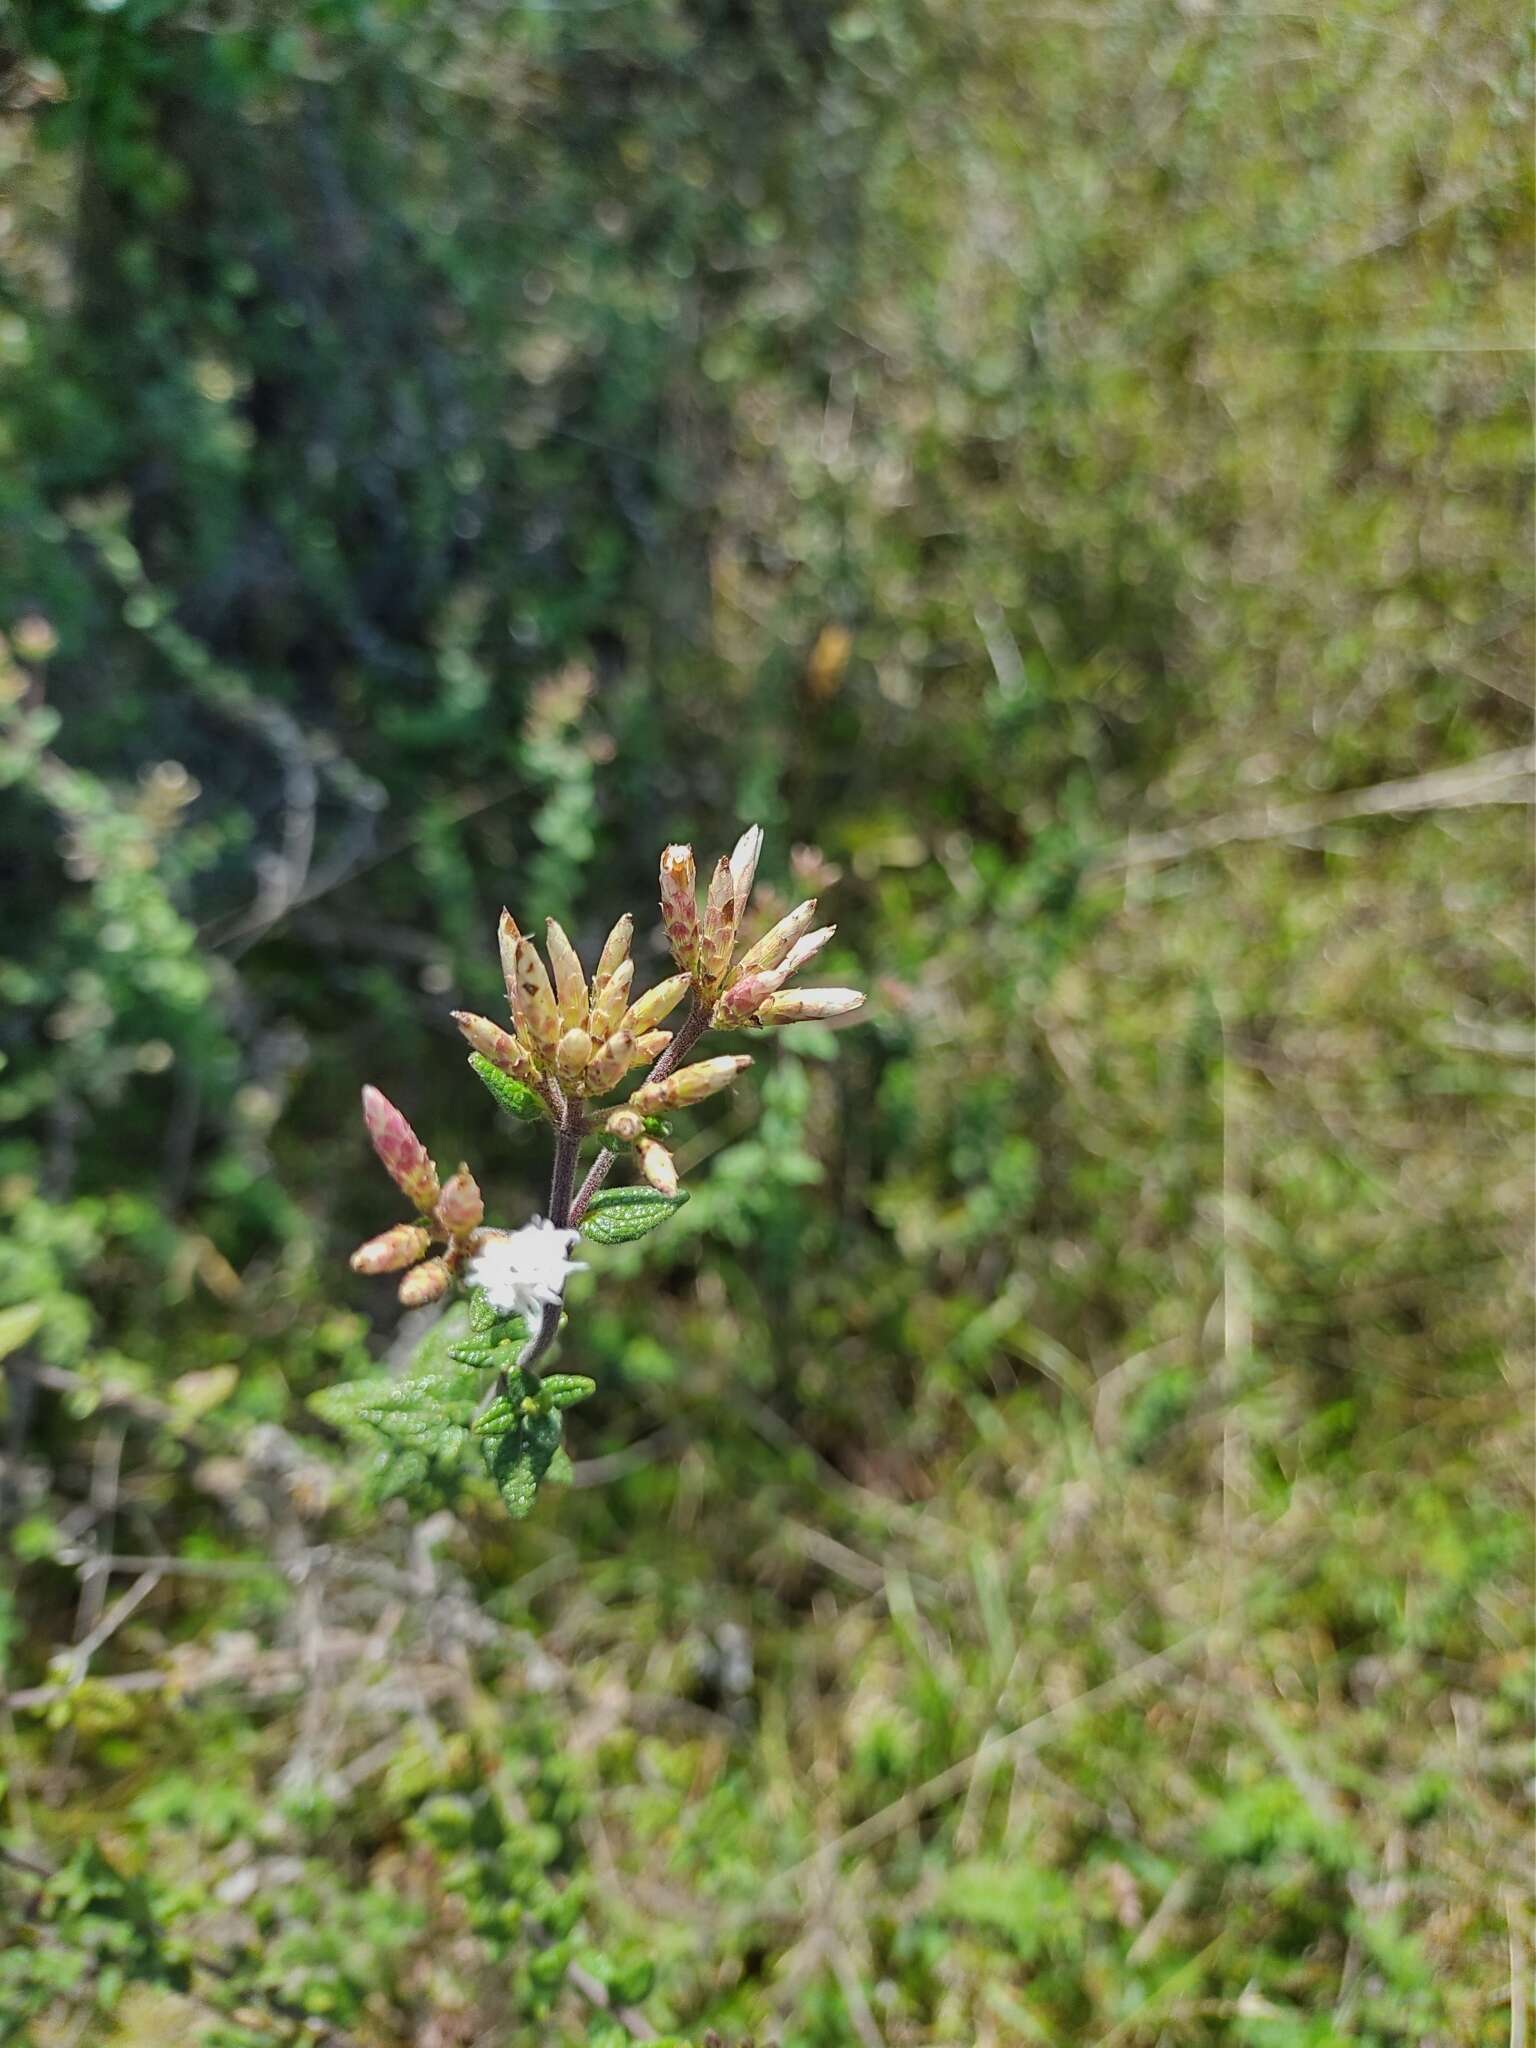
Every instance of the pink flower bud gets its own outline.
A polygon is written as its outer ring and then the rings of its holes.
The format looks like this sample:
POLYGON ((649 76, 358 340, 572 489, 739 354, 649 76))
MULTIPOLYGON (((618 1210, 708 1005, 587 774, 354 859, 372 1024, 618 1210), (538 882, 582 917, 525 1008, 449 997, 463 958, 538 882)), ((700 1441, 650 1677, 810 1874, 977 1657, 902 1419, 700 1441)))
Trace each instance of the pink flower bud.
POLYGON ((698 974, 705 986, 713 986, 723 977, 730 960, 736 929, 735 882, 728 859, 723 856, 717 864, 709 886, 698 956, 698 974))
POLYGON ((633 1143, 644 1135, 644 1120, 639 1114, 625 1105, 612 1111, 608 1117, 604 1127, 608 1135, 623 1143, 633 1143))
POLYGON ((450 1013, 469 1046, 502 1071, 530 1085, 538 1083, 536 1070, 526 1050, 512 1035, 490 1020, 472 1013, 457 1011, 450 1013))
POLYGON ((530 1055, 536 1049, 526 1021, 517 982, 516 955, 522 937, 516 922, 504 908, 498 927, 498 946, 508 1006, 517 1038, 530 1055))
POLYGON ((634 1050, 630 1063, 631 1070, 637 1067, 650 1067, 671 1044, 674 1034, 666 1030, 653 1030, 642 1034, 634 1041, 634 1050))
POLYGON ((360 1245, 352 1254, 349 1262, 353 1271, 366 1275, 378 1275, 402 1270, 424 1258, 430 1247, 430 1235, 422 1225, 406 1223, 397 1225, 360 1245))
POLYGON ((443 1258, 435 1258, 413 1268, 403 1276, 397 1291, 399 1301, 408 1308, 420 1307, 439 1299, 447 1292, 451 1282, 451 1270, 443 1258))
POLYGON ((717 1005, 712 1021, 725 1028, 744 1023, 799 970, 817 957, 834 935, 836 926, 828 926, 799 938, 776 966, 738 972, 717 1005))
POLYGON ((571 1028, 562 1033, 557 1050, 556 1067, 561 1080, 569 1082, 576 1080, 586 1069, 592 1057, 593 1041, 588 1032, 581 1028, 571 1028))
POLYGON ((614 925, 603 947, 592 981, 592 1004, 596 1005, 603 986, 629 958, 633 931, 633 918, 626 912, 614 925))
POLYGON ((503 908, 498 923, 498 947, 508 1001, 516 1009, 516 969, 515 958, 516 946, 521 935, 518 925, 509 911, 503 908))
POLYGON ((787 981, 817 958, 835 935, 836 925, 829 925, 808 933, 793 944, 776 971, 783 980, 787 981))
POLYGON ((579 958, 560 924, 551 917, 547 922, 547 950, 553 971, 560 1022, 564 1030, 585 1029, 588 1017, 588 994, 586 980, 579 958))
POLYGON ((817 906, 813 897, 790 912, 744 953, 739 963, 739 973, 771 969, 778 966, 801 936, 813 924, 817 906))
POLYGON ((634 961, 625 958, 602 984, 592 1007, 589 1027, 595 1040, 600 1043, 612 1034, 624 1017, 634 973, 634 961))
POLYGON ((745 1024, 765 1000, 776 991, 784 977, 782 970, 739 974, 716 1005, 711 1020, 719 1028, 729 1028, 745 1024))
POLYGON ((675 960, 679 968, 691 973, 698 959, 699 927, 696 894, 696 873, 692 848, 686 845, 674 844, 664 849, 660 866, 660 904, 664 928, 675 960))
POLYGON ((782 992, 768 997, 757 1013, 757 1021, 766 1026, 779 1026, 801 1021, 822 1021, 840 1018, 860 1009, 866 1000, 861 991, 834 988, 782 992))
POLYGON ((750 898, 764 837, 761 827, 753 825, 742 834, 731 854, 729 863, 734 883, 734 926, 738 930, 750 898))
POLYGON ((554 1064, 561 1031, 559 1013, 547 971, 534 943, 525 937, 517 941, 515 955, 516 989, 520 1010, 520 1031, 524 1031, 538 1059, 547 1067, 554 1064))
POLYGON ((678 1070, 660 1081, 643 1084, 631 1098, 631 1106, 643 1114, 653 1114, 666 1109, 686 1107, 702 1101, 732 1084, 752 1061, 747 1054, 712 1058, 678 1070))
POLYGON ((634 1051, 635 1039, 628 1030, 621 1028, 612 1035, 594 1055, 583 1077, 583 1092, 592 1097, 607 1093, 627 1073, 634 1051))
POLYGON ((484 1204, 480 1189, 466 1165, 462 1164, 444 1185, 435 1210, 436 1219, 441 1228, 454 1238, 461 1238, 479 1227, 484 1217, 484 1204))
POLYGON ((364 1116, 369 1135, 379 1159, 402 1192, 421 1212, 430 1212, 438 1197, 439 1183, 434 1164, 404 1116, 375 1088, 366 1085, 362 1092, 364 1116))
POLYGON ((636 1142, 636 1153, 641 1172, 650 1185, 663 1195, 674 1196, 678 1193, 678 1178, 674 1160, 666 1147, 651 1137, 643 1136, 636 1142))
POLYGON ((624 1018, 625 1026, 637 1035, 648 1032, 672 1011, 691 986, 691 976, 679 973, 663 981, 647 991, 633 1003, 624 1018))

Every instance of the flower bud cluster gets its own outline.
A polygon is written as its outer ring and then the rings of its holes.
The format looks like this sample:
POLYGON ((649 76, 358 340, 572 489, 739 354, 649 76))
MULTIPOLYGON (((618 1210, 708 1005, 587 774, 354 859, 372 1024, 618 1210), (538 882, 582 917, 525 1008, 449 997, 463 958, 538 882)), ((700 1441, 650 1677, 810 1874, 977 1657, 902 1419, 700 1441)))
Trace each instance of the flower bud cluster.
POLYGON ((814 929, 816 899, 800 904, 736 959, 735 950, 752 889, 764 835, 756 825, 743 834, 731 854, 720 858, 710 880, 702 920, 699 915, 696 870, 691 846, 669 845, 661 859, 660 886, 662 921, 678 967, 690 977, 713 1025, 723 1028, 777 1025, 842 1018, 862 1007, 864 994, 847 987, 784 991, 784 984, 815 960, 836 933, 834 924, 814 929))
POLYGON ((665 1111, 694 1106, 731 1085, 752 1062, 750 1055, 735 1055, 708 1059, 676 1070, 662 1078, 649 1080, 636 1090, 625 1105, 611 1112, 604 1125, 605 1135, 615 1143, 632 1145, 643 1178, 660 1192, 671 1197, 679 1192, 675 1159, 650 1128, 650 1121, 665 1111))
MULTIPOLYGON (((557 1217, 542 1229, 563 1263, 539 1302, 559 1301, 573 1231, 620 1148, 628 1148, 649 1186, 671 1199, 679 1194, 677 1165, 666 1145, 662 1114, 695 1106, 731 1085, 752 1062, 747 1055, 725 1055, 678 1065, 708 1028, 763 1027, 845 1017, 863 1006, 862 992, 843 988, 793 989, 785 985, 817 958, 835 935, 834 925, 815 926, 816 900, 801 903, 738 954, 764 835, 753 825, 714 867, 701 910, 693 852, 686 844, 669 845, 660 860, 660 911, 678 972, 639 996, 633 996, 632 919, 626 914, 613 926, 590 979, 563 928, 550 918, 543 953, 504 910, 497 933, 512 1028, 466 1010, 452 1015, 474 1053, 520 1087, 509 1092, 516 1115, 539 1116, 531 1094, 558 1129, 556 1187, 564 1157, 564 1195, 553 1198, 557 1217), (571 1176, 580 1142, 595 1131, 585 1107, 643 1066, 649 1076, 600 1126, 607 1157, 600 1155, 573 1203, 571 1176), (677 1039, 663 1023, 690 993, 693 998, 677 1039)), ((462 1164, 445 1182, 406 1119, 378 1090, 363 1090, 364 1116, 377 1155, 418 1216, 384 1230, 352 1253, 353 1270, 368 1274, 398 1273, 401 1303, 416 1307, 441 1297, 460 1277, 485 1287, 510 1260, 520 1275, 546 1239, 487 1228, 480 1187, 462 1164)))
POLYGON ((566 1096, 594 1098, 610 1092, 633 1068, 651 1066, 671 1042, 672 1033, 657 1028, 689 990, 690 977, 679 973, 630 1001, 635 966, 629 954, 634 920, 625 913, 610 933, 589 983, 574 947, 556 919, 547 920, 547 968, 534 941, 522 934, 509 912, 503 911, 498 936, 512 1032, 475 1013, 453 1012, 455 1020, 470 1046, 508 1075, 535 1090, 556 1117, 566 1096))
POLYGON ((483 1236, 484 1204, 478 1184, 463 1163, 441 1184, 435 1165, 404 1115, 371 1085, 362 1090, 364 1118, 375 1151, 396 1185, 418 1210, 420 1221, 397 1224, 362 1244, 351 1255, 352 1270, 367 1276, 401 1272, 398 1297, 406 1307, 419 1307, 441 1298, 474 1255, 483 1236), (440 1255, 428 1257, 435 1243, 445 1246, 440 1255))

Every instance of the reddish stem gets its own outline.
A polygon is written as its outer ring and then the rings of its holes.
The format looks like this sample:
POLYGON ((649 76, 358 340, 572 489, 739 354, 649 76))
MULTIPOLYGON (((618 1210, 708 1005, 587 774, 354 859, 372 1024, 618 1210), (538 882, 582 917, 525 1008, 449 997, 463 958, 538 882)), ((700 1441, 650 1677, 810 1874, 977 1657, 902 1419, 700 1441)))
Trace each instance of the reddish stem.
MULTIPOLYGON (((694 1047, 708 1026, 709 1008, 695 994, 689 1015, 646 1077, 646 1085, 664 1079, 694 1047)), ((615 1150, 604 1146, 593 1162, 570 1208, 569 1220, 572 1225, 579 1224, 593 1197, 604 1184, 618 1156, 615 1150)))

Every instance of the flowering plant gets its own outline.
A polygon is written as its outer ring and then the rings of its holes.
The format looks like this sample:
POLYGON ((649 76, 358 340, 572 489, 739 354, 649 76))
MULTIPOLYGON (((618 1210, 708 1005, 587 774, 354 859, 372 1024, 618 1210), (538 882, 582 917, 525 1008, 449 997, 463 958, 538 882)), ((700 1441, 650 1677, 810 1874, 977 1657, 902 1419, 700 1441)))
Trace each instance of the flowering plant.
POLYGON ((474 1438, 505 1504, 517 1517, 529 1512, 541 1480, 569 1477, 562 1413, 596 1390, 590 1378, 540 1370, 562 1327, 565 1282, 584 1265, 570 1256, 579 1239, 611 1245, 649 1234, 686 1202, 664 1119, 731 1086, 752 1060, 740 1053, 684 1063, 710 1028, 757 1030, 850 1016, 865 1000, 857 990, 785 988, 831 941, 835 926, 815 927, 816 899, 800 904, 741 950, 763 835, 754 825, 714 867, 701 914, 692 848, 670 844, 660 860, 660 914, 677 972, 635 997, 632 918, 625 913, 611 929, 590 979, 562 926, 549 918, 544 955, 504 909, 497 934, 512 1028, 472 1012, 454 1011, 475 1074, 511 1117, 546 1128, 554 1144, 547 1212, 511 1230, 487 1223, 480 1185, 464 1163, 445 1180, 403 1114, 373 1086, 363 1088, 364 1121, 380 1161, 417 1214, 365 1242, 351 1255, 354 1271, 399 1274, 398 1297, 406 1307, 423 1308, 462 1286, 469 1292, 468 1328, 454 1341, 427 1347, 432 1370, 401 1380, 383 1377, 330 1388, 314 1399, 319 1413, 375 1448, 374 1480, 384 1492, 412 1491, 446 1480, 474 1438), (627 1154, 639 1171, 638 1184, 608 1187, 616 1161, 627 1154), (646 1076, 624 1102, 603 1111, 601 1101, 641 1068, 646 1076), (597 1150, 578 1185, 583 1147, 594 1140, 597 1150), (679 1024, 662 1028, 687 1000, 679 1024))

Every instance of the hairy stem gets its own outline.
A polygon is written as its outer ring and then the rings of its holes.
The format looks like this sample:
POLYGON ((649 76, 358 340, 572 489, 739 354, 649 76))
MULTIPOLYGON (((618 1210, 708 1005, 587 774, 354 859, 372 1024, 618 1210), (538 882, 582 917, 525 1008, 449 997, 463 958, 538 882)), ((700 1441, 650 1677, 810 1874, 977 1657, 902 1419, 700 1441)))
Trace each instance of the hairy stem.
MULTIPOLYGON (((694 994, 689 1015, 646 1077, 647 1083, 664 1079, 693 1048, 707 1027, 710 1007, 694 994)), ((573 1225, 579 1223, 593 1197, 604 1184, 616 1160, 617 1152, 606 1147, 599 1151, 571 1205, 569 1219, 573 1225)))
POLYGON ((569 1225, 575 1168, 585 1121, 578 1102, 573 1101, 567 1104, 558 1130, 552 1171, 549 1207, 549 1222, 563 1229, 569 1225))
MULTIPOLYGON (((573 1098, 564 1104, 556 1138, 549 1202, 549 1222, 561 1228, 567 1228, 572 1222, 572 1190, 581 1140, 585 1129, 585 1119, 579 1102, 573 1098)), ((517 1362, 523 1372, 531 1371, 554 1344, 562 1312, 559 1303, 546 1303, 543 1308, 539 1327, 526 1351, 517 1362)))

